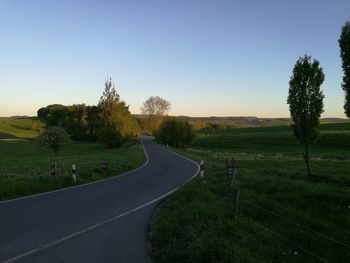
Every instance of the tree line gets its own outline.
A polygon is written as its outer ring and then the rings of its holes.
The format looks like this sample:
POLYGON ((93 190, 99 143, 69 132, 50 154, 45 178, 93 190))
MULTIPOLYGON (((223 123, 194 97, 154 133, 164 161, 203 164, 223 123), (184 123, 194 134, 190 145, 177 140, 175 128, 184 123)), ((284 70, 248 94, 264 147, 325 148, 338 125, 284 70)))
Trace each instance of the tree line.
POLYGON ((45 125, 45 130, 39 135, 38 139, 42 144, 47 145, 57 154, 61 146, 71 142, 71 140, 83 140, 98 141, 103 144, 108 148, 114 148, 119 146, 124 142, 137 136, 141 129, 154 134, 157 140, 165 144, 175 147, 183 147, 191 143, 193 138, 191 126, 187 123, 174 118, 166 117, 171 107, 171 103, 157 96, 153 96, 146 100, 140 110, 147 117, 142 119, 138 119, 132 116, 129 110, 129 106, 123 101, 121 101, 111 78, 104 82, 104 90, 97 105, 76 104, 67 106, 59 104, 55 104, 40 108, 37 112, 38 119, 45 125))
POLYGON ((131 114, 129 110, 129 106, 123 101, 121 101, 112 81, 112 79, 108 79, 105 83, 105 88, 101 97, 97 105, 90 106, 83 104, 79 104, 66 106, 58 104, 49 105, 38 110, 37 115, 38 119, 45 125, 45 129, 39 138, 44 144, 48 144, 57 154, 59 147, 57 142, 68 142, 67 136, 74 140, 85 140, 98 141, 104 144, 109 148, 113 148, 119 146, 125 141, 137 136, 140 130, 139 123, 131 114))

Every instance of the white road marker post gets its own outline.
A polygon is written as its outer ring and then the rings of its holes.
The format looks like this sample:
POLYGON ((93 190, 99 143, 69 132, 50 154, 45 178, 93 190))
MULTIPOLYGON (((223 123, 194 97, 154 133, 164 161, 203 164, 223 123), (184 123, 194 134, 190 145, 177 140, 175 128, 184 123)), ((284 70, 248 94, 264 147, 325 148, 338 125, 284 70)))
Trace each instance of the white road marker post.
POLYGON ((202 159, 200 162, 200 177, 204 177, 204 162, 202 159))
POLYGON ((74 182, 75 185, 76 183, 76 165, 74 164, 72 164, 72 178, 74 182))

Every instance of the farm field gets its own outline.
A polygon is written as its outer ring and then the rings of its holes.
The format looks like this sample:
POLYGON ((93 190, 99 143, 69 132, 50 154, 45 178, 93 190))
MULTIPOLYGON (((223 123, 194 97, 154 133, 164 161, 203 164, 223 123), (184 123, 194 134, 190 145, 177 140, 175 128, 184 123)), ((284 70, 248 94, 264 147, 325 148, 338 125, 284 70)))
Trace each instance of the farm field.
POLYGON ((35 119, 37 118, 25 117, 12 118, 10 117, 0 117, 0 139, 26 138, 33 138, 37 137, 40 131, 39 127, 37 126, 41 124, 35 119))
POLYGON ((31 118, 0 118, 0 138, 6 140, 0 140, 0 200, 4 200, 57 189, 74 185, 71 174, 72 170, 72 164, 75 164, 77 168, 77 185, 102 179, 120 174, 138 167, 144 162, 144 154, 138 139, 127 143, 119 148, 109 150, 99 143, 85 142, 74 142, 63 147, 59 152, 56 158, 52 151, 46 147, 40 146, 34 139, 40 133, 31 129, 34 122, 31 118), (56 159, 58 163, 58 176, 55 178, 50 175, 51 169, 51 162, 56 159), (103 169, 102 164, 103 161, 107 161, 107 169, 103 169), (5 139, 18 139, 22 140, 7 140, 5 139))
POLYGON ((348 262, 350 252, 350 123, 321 124, 321 135, 317 142, 311 149, 313 177, 307 177, 304 162, 301 155, 303 148, 297 143, 289 126, 214 130, 197 132, 195 141, 191 148, 179 152, 195 160, 205 160, 205 178, 197 178, 182 188, 166 201, 153 219, 151 237, 151 257, 154 262, 348 262), (234 158, 237 163, 240 194, 239 213, 238 219, 234 222, 232 216, 232 194, 226 174, 226 165, 224 160, 228 158, 234 158))

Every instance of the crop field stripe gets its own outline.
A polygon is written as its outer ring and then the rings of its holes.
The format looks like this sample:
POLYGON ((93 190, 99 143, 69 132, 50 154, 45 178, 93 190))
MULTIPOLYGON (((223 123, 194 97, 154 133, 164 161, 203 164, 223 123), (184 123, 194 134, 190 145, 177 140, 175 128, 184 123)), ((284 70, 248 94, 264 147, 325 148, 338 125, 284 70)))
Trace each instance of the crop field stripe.
POLYGON ((350 245, 344 243, 326 235, 314 230, 310 229, 310 228, 296 222, 292 220, 277 214, 267 209, 257 205, 251 202, 244 200, 240 199, 242 200, 240 201, 248 204, 254 207, 272 215, 288 222, 304 229, 323 238, 338 244, 347 248, 350 249, 350 245))
POLYGON ((279 234, 264 226, 256 222, 250 218, 246 217, 250 223, 255 224, 253 225, 257 226, 265 231, 270 233, 275 236, 279 239, 295 247, 309 255, 317 259, 321 262, 330 262, 324 258, 305 248, 285 238, 279 234))

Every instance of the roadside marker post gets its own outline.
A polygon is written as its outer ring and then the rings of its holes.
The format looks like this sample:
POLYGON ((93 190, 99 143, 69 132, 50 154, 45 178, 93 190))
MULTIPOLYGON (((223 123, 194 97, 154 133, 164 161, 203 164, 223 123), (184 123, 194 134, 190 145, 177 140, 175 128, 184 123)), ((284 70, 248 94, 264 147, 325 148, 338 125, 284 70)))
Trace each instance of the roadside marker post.
POLYGON ((75 184, 76 184, 76 165, 74 164, 72 164, 72 178, 75 184))
POLYGON ((204 177, 204 162, 202 159, 200 162, 200 177, 204 177))

